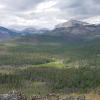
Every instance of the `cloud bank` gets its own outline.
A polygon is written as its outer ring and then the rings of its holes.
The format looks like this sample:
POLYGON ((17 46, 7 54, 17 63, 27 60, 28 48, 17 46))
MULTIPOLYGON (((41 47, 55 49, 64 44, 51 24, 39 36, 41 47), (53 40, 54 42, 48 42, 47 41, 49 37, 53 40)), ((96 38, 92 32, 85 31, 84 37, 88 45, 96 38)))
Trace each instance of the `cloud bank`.
POLYGON ((100 0, 0 0, 0 25, 6 26, 9 27, 14 27, 16 28, 18 26, 25 27, 29 26, 33 27, 37 27, 41 28, 44 27, 48 28, 52 28, 57 24, 68 20, 71 19, 83 20, 88 22, 95 23, 99 23, 100 21, 100 0), (96 19, 97 16, 97 21, 96 19))

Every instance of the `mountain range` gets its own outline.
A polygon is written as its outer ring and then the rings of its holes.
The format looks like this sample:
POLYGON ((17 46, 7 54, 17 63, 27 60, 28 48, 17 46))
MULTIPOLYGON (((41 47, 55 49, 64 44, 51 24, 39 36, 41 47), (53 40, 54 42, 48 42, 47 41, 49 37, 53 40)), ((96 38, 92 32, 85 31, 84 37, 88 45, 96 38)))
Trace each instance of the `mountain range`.
POLYGON ((63 37, 68 40, 76 40, 74 41, 79 40, 81 40, 85 38, 92 37, 96 37, 100 36, 100 24, 96 25, 94 24, 90 24, 85 22, 74 20, 69 20, 69 21, 62 23, 59 24, 55 26, 56 27, 52 30, 44 29, 38 29, 30 27, 24 29, 20 31, 16 30, 16 31, 12 29, 8 29, 4 27, 0 27, 0 40, 3 40, 18 36, 22 36, 38 34, 40 35, 44 34, 42 35, 54 36, 58 36, 63 37))
POLYGON ((63 38, 69 41, 77 41, 86 40, 87 38, 87 40, 91 38, 99 37, 100 35, 100 24, 96 25, 97 24, 90 24, 85 22, 74 20, 70 20, 67 22, 56 25, 54 29, 49 33, 49 35, 56 36, 65 37, 63 38))
POLYGON ((62 35, 79 35, 86 36, 90 35, 88 36, 95 35, 100 35, 100 25, 91 24, 79 21, 75 20, 70 20, 70 21, 57 25, 56 26, 54 30, 52 32, 60 31, 59 32, 58 34, 60 35, 64 34, 62 35))

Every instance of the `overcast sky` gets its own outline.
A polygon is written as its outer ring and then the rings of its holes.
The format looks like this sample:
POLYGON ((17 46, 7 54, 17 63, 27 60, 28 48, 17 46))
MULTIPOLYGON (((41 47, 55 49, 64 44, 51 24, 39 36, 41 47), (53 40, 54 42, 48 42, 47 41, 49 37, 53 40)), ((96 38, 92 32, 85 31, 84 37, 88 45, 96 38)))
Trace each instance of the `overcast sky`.
POLYGON ((43 27, 51 28, 55 25, 59 23, 65 22, 66 21, 70 19, 84 20, 85 21, 92 23, 99 23, 100 21, 100 0, 0 0, 0 25, 6 26, 10 26, 14 27, 23 26, 40 27, 40 28, 43 27))

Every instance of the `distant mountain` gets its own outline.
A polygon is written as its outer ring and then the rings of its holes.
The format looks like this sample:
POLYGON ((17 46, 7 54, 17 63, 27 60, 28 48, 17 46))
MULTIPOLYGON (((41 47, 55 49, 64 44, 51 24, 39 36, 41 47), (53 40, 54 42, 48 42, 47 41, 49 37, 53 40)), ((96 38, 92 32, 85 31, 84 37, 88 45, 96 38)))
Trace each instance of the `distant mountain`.
POLYGON ((70 21, 59 24, 54 27, 58 28, 62 28, 60 27, 65 28, 76 26, 79 27, 87 25, 88 25, 90 24, 85 22, 74 20, 68 20, 70 21))
POLYGON ((68 40, 72 41, 75 40, 73 41, 83 40, 87 38, 87 37, 91 37, 100 35, 100 25, 90 24, 85 22, 74 20, 70 20, 70 21, 56 25, 54 31, 53 29, 50 33, 49 31, 49 35, 55 36, 59 36, 63 37, 68 40))
POLYGON ((16 42, 25 43, 48 43, 48 42, 52 43, 50 42, 55 43, 74 43, 72 42, 76 43, 89 42, 93 41, 93 42, 97 40, 100 40, 100 25, 90 24, 83 22, 75 20, 70 20, 70 21, 63 23, 60 24, 55 26, 56 27, 52 30, 44 29, 37 29, 30 27, 23 29, 25 30, 20 31, 16 31, 18 35, 22 37, 20 37, 14 40, 16 40, 16 42))
POLYGON ((3 40, 8 39, 17 35, 17 33, 16 32, 11 30, 4 27, 0 26, 0 40, 3 40))
POLYGON ((19 32, 23 35, 31 35, 38 34, 42 34, 49 31, 47 30, 49 29, 42 28, 44 29, 39 29, 28 27, 30 28, 26 28, 19 32))
POLYGON ((44 39, 45 37, 45 39, 49 38, 47 39, 52 40, 52 37, 55 41, 56 38, 66 41, 79 41, 93 39, 99 37, 100 37, 100 23, 99 25, 91 24, 85 22, 74 20, 71 20, 67 21, 67 22, 56 25, 54 29, 53 30, 43 29, 37 29, 32 27, 24 28, 23 30, 19 31, 20 30, 9 29, 2 27, 0 27, 0 40, 3 40, 11 38, 18 36, 26 36, 26 37, 30 36, 34 36, 34 39, 38 41, 40 40, 38 39, 44 39))
POLYGON ((0 26, 0 41, 8 39, 13 38, 17 36, 26 36, 30 35, 39 34, 47 33, 48 31, 48 29, 42 28, 44 29, 39 29, 28 27, 30 28, 26 28, 22 30, 9 29, 4 27, 0 26))

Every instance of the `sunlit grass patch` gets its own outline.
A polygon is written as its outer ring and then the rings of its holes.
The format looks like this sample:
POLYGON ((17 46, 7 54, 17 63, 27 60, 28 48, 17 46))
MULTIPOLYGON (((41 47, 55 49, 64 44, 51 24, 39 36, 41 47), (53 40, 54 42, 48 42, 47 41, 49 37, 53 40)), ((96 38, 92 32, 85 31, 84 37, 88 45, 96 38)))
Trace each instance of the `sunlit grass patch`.
POLYGON ((56 61, 55 61, 48 63, 36 65, 34 65, 32 66, 39 67, 49 67, 60 68, 64 68, 65 66, 66 65, 62 62, 64 61, 58 60, 56 61))

